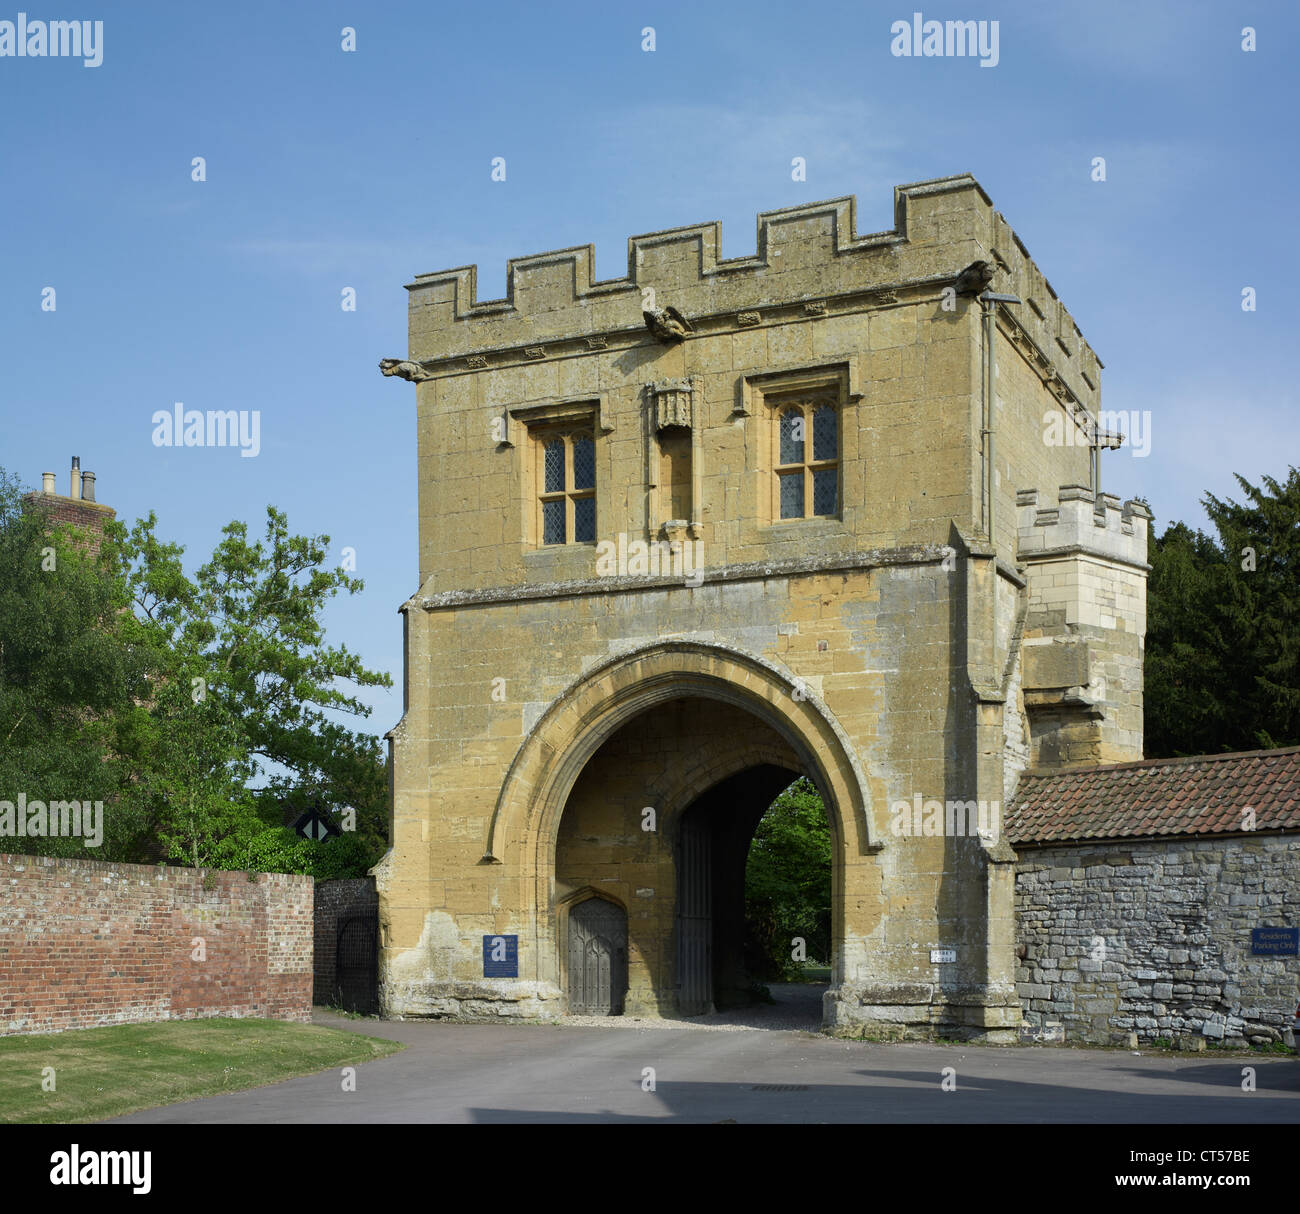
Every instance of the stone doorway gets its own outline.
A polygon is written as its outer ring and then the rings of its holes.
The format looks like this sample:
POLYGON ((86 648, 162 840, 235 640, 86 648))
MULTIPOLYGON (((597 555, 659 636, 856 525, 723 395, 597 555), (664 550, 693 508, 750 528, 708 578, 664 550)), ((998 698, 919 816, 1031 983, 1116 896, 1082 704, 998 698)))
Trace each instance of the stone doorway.
POLYGON ((804 772, 819 792, 830 833, 832 974, 825 1004, 827 1023, 840 1023, 839 990, 857 998, 845 975, 860 984, 875 951, 872 941, 881 907, 878 844, 870 832, 869 795, 863 770, 841 727, 814 698, 768 663, 716 646, 678 641, 628 652, 590 670, 536 721, 502 785, 475 875, 500 905, 488 927, 519 924, 519 990, 537 992, 517 1001, 519 1014, 564 1016, 568 998, 568 909, 595 894, 624 908, 627 915, 627 987, 625 1017, 678 1017, 677 934, 677 845, 684 813, 725 781, 767 767, 782 773, 751 802, 755 819, 792 777, 804 772))
POLYGON ((573 906, 568 916, 568 1006, 570 1014, 597 1016, 622 1015, 627 984, 627 914, 622 908, 600 897, 591 896, 573 906))
POLYGON ((755 980, 746 967, 745 873, 750 845, 757 825, 778 795, 808 768, 794 748, 772 725, 741 707, 698 696, 683 696, 658 703, 631 717, 593 752, 572 784, 557 831, 551 906, 557 911, 569 1014, 594 1014, 580 1009, 605 1006, 604 994, 593 995, 590 966, 605 964, 583 952, 584 916, 598 913, 591 895, 622 908, 626 1013, 632 1016, 703 1015, 750 1003, 755 980))

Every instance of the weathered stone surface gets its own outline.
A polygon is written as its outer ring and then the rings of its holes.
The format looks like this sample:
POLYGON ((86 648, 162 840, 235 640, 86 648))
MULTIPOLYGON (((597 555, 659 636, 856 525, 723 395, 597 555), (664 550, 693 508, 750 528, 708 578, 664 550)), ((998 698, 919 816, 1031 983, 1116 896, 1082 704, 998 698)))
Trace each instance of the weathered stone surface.
MULTIPOLYGON (((858 1031, 966 1031, 1015 1039, 1022 1016, 1015 985, 1014 855, 1001 837, 1001 813, 1024 766, 1140 757, 1146 514, 1086 499, 1088 447, 1045 439, 1044 422, 1099 410, 1099 363, 1039 270, 973 178, 954 177, 898 189, 895 232, 857 235, 846 199, 762 214, 756 254, 720 263, 718 227, 706 224, 634 238, 627 278, 595 283, 589 247, 512 260, 507 299, 479 301, 473 268, 421 275, 409 287, 409 359, 385 361, 384 372, 418 381, 419 589, 405 605, 408 709, 391 734, 395 797, 391 850, 378 867, 384 1005, 391 1015, 557 1015, 572 989, 572 909, 596 897, 626 913, 626 1010, 648 1015, 678 1007, 679 845, 693 813, 706 811, 719 888, 712 906, 716 984, 742 983, 736 878, 758 812, 799 773, 818 783, 834 826, 835 965, 826 1022, 858 1031), (946 309, 944 287, 976 260, 999 264, 999 283, 1029 303, 995 309, 997 462, 985 468, 982 307, 968 298, 946 309), (985 806, 977 830, 915 831, 896 805, 985 806), (519 979, 483 979, 483 938, 517 936, 519 979), (833 433, 834 493, 818 498, 817 485, 820 434, 833 433), (782 479, 799 450, 803 500, 791 518, 782 479), (678 543, 637 559, 601 561, 666 536, 678 543), (814 426, 810 439, 782 429, 793 412, 814 426), (594 534, 577 535, 578 510, 594 512, 594 534)), ((1052 940, 1025 966, 1049 1012, 1071 1004, 1086 972, 1072 939, 1052 940)), ((1091 869, 1065 855, 1043 884, 1083 881, 1091 869)), ((1059 920, 1089 922, 1092 909, 1061 906, 1059 920)))
POLYGON ((1023 954, 1018 985, 1028 1022, 1040 1022, 1042 986, 1032 978, 1050 964, 1062 966, 1053 994, 1068 1038, 1106 1043, 1114 1030, 1131 1028, 1143 1040, 1171 1036, 1244 1042, 1253 1037, 1279 1040, 1288 1031, 1300 992, 1300 973, 1293 958, 1250 955, 1251 928, 1295 922, 1288 914, 1263 922, 1258 909, 1236 897, 1236 882, 1248 876, 1276 885, 1289 906, 1300 909, 1300 836, 1276 834, 1249 839, 1213 838, 1134 842, 1124 845, 1126 864, 1115 863, 1115 842, 1022 850, 1017 877, 1017 932, 1023 954), (1108 876, 1088 861, 1104 856, 1110 865, 1108 876), (1098 939, 1105 944, 1105 962, 1094 959, 1098 939), (1080 865, 1090 876, 1081 883, 1072 874, 1080 865), (1069 981, 1070 965, 1078 971, 1078 981, 1069 981), (1229 881, 1223 873, 1242 874, 1229 881))
POLYGON ((1017 1039, 1023 1044, 1062 1044, 1065 1040, 1064 1026, 1058 1021, 1046 1021, 1039 1024, 1025 1023, 1021 1025, 1017 1039))

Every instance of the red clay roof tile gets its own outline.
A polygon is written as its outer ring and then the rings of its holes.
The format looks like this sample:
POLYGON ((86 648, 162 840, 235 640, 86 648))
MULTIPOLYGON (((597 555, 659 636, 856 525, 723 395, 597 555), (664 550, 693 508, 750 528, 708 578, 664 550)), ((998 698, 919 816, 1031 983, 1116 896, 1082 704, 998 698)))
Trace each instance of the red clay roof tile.
POLYGON ((1254 830, 1300 829, 1300 747, 1143 761, 1113 765, 1025 771, 1006 817, 1007 838, 1013 845, 1124 837, 1239 833, 1248 828, 1245 810, 1254 809, 1254 830))

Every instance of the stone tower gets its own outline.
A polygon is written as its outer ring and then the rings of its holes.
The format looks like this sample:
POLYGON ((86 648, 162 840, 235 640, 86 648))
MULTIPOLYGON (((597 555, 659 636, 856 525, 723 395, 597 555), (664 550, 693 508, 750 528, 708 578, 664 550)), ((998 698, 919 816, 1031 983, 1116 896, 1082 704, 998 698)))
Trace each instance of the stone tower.
POLYGON ((1029 579, 1029 599, 1024 631, 1023 666, 1024 708, 1029 721, 1032 768, 1134 761, 1143 759, 1143 642, 1145 637, 1148 509, 1137 501, 1122 504, 1116 496, 1073 485, 1059 487, 1057 506, 1041 506, 1036 489, 1017 494, 1020 558, 1029 579))
POLYGON ((395 788, 392 848, 379 866, 382 1003, 390 1015, 556 1016, 568 1008, 649 1015, 704 1011, 742 988, 743 866, 755 825, 774 795, 801 773, 820 789, 833 835, 833 975, 824 1020, 848 1032, 1011 1036, 1022 1019, 1014 982, 1013 853, 1001 837, 1001 809, 1030 758, 1109 757, 1141 742, 1131 660, 1140 653, 1143 517, 1063 493, 1056 517, 1033 509, 1027 490, 1089 481, 1088 447, 1046 440, 1048 419, 1086 428, 1099 409, 1100 364, 1051 288, 974 178, 959 176, 896 188, 894 228, 859 236, 852 197, 759 214, 755 255, 721 260, 716 223, 631 238, 626 278, 593 282, 590 245, 511 261, 505 300, 478 301, 474 266, 420 276, 409 287, 409 355, 380 369, 417 384, 420 588, 406 603, 406 712, 390 735, 395 788), (1076 542, 1054 532, 1097 505, 1106 523, 1076 542), (1124 598, 1124 612, 1101 609, 1108 593, 1124 598))

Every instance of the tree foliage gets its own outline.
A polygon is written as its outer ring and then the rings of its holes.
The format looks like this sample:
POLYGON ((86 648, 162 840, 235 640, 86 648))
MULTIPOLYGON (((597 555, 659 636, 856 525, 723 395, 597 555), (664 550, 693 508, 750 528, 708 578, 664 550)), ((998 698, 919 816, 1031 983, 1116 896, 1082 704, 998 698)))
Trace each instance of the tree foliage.
POLYGON ((746 915, 749 932, 747 966, 757 978, 791 978, 798 973, 791 959, 793 938, 804 938, 808 960, 829 961, 831 948, 831 838, 824 807, 813 783, 802 777, 778 796, 759 822, 749 851, 746 873, 746 915))
POLYGON ((127 550, 128 580, 136 607, 173 658, 170 724, 182 729, 197 718, 205 721, 207 752, 186 763, 183 750, 167 768, 173 778, 161 814, 171 855, 214 865, 230 852, 219 845, 229 837, 246 838, 255 819, 276 830, 285 808, 305 808, 308 802, 356 808, 359 829, 372 850, 381 849, 386 835, 386 778, 378 740, 339 723, 335 715, 366 716, 369 710, 347 687, 392 686, 389 675, 370 671, 345 647, 327 646, 321 617, 327 602, 341 591, 357 594, 364 584, 341 570, 324 568, 330 537, 292 536, 284 513, 268 506, 265 539, 251 543, 244 523, 229 523, 213 555, 190 580, 183 570, 180 547, 157 540, 153 513, 132 530, 127 550), (260 775, 269 779, 256 793, 245 792, 260 775), (199 841, 205 839, 211 855, 197 861, 199 841))
MULTIPOLYGON (((139 724, 138 699, 145 695, 159 662, 130 613, 116 545, 123 532, 111 525, 98 553, 67 527, 54 525, 37 497, 28 509, 19 484, 0 470, 0 799, 14 801, 21 792, 33 800, 66 799, 98 801, 122 807, 108 821, 105 852, 131 855, 141 846, 150 826, 132 792, 132 766, 118 746, 139 724)), ((60 855, 83 854, 81 839, 10 839, 0 843, 5 849, 60 855)))
MULTIPOLYGON (((181 547, 158 539, 154 514, 129 529, 110 522, 97 549, 73 530, 52 528, 38 495, 25 504, 16 483, 0 476, 0 798, 103 800, 106 838, 94 858, 229 868, 279 866, 274 870, 358 876, 382 854, 387 834, 387 779, 378 739, 337 719, 369 715, 353 688, 392 685, 388 675, 368 670, 356 653, 326 644, 322 614, 333 595, 361 591, 362 581, 325 566, 330 538, 293 536, 283 513, 268 507, 265 536, 254 543, 242 522, 229 523, 211 558, 191 577, 184 570, 181 547), (356 809, 355 831, 320 844, 302 840, 283 826, 284 816, 308 804, 356 809)), ((87 855, 78 839, 25 839, 19 851, 87 855)))
POLYGON ((1152 758, 1300 745, 1300 470, 1292 467, 1285 483, 1266 476, 1258 487, 1237 475, 1246 500, 1240 503, 1206 494, 1203 500, 1215 532, 1213 536, 1174 522, 1155 542, 1150 553, 1144 699, 1146 756, 1152 758))

